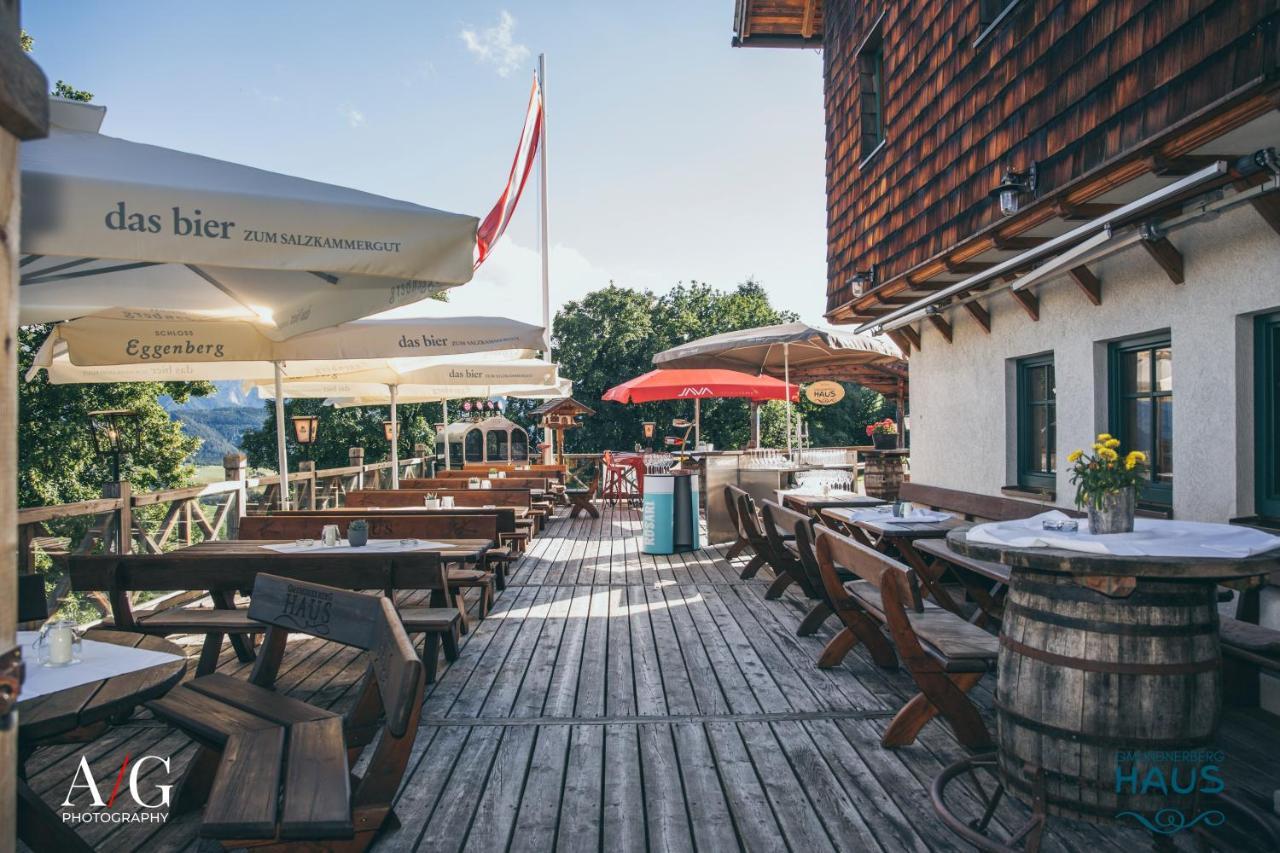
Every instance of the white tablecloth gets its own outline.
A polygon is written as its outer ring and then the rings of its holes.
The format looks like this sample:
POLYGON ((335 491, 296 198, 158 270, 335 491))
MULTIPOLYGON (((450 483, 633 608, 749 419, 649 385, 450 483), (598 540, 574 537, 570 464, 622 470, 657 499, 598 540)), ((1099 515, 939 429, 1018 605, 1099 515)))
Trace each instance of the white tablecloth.
POLYGON ((908 523, 923 523, 945 521, 952 518, 949 514, 926 509, 916 509, 901 517, 892 516, 891 507, 887 505, 882 508, 850 509, 837 509, 831 511, 852 522, 870 521, 879 524, 908 523))
POLYGON ((421 551, 445 550, 454 548, 451 544, 419 539, 412 545, 403 544, 400 539, 369 539, 365 546, 352 547, 346 539, 340 539, 336 546, 325 546, 318 538, 309 545, 303 545, 296 542, 264 545, 260 547, 282 553, 324 553, 331 554, 359 552, 401 553, 421 551))
POLYGON ((1027 519, 979 524, 966 533, 970 542, 1026 548, 1051 548, 1116 556, 1243 558, 1280 548, 1280 538, 1244 526, 1183 521, 1137 518, 1133 533, 1097 535, 1089 533, 1087 519, 1079 519, 1078 533, 1043 529, 1043 520, 1065 520, 1069 517, 1058 511, 1050 511, 1027 519))
POLYGON ((18 631, 17 637, 26 665, 26 674, 20 695, 22 701, 100 680, 117 676, 182 659, 177 655, 89 640, 82 641, 81 663, 58 667, 40 666, 33 644, 39 633, 34 631, 18 631))

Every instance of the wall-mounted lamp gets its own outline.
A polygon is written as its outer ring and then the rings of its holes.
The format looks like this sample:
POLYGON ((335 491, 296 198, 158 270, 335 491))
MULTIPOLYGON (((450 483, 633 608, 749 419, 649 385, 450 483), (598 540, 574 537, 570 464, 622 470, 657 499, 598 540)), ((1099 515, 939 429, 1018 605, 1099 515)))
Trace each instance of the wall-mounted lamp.
POLYGON ((656 422, 650 421, 646 421, 642 423, 645 440, 654 438, 656 427, 656 422))
POLYGON ((993 189, 989 195, 999 199, 1001 215, 1008 216, 1013 215, 1021 209, 1023 195, 1033 195, 1036 191, 1038 180, 1037 167, 1034 161, 1027 170, 1020 172, 1007 168, 999 184, 993 189))
POLYGON ((319 419, 317 415, 293 415, 291 419, 296 441, 300 445, 304 446, 313 444, 318 439, 318 425, 319 419))
POLYGON ((854 272, 851 279, 851 287, 855 295, 859 296, 874 288, 878 282, 878 269, 876 264, 872 264, 869 269, 854 272))

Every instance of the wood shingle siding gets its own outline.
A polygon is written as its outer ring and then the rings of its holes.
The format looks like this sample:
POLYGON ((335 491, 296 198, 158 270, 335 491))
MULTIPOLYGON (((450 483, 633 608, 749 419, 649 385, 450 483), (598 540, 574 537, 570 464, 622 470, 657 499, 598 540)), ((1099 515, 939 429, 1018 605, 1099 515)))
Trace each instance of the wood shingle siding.
POLYGON ((1021 0, 976 46, 973 41, 984 31, 979 0, 917 0, 895 3, 830 1, 823 10, 828 216, 828 313, 853 300, 852 273, 879 265, 879 282, 886 282, 1001 219, 997 202, 988 196, 1007 167, 1019 170, 1038 164, 1038 199, 1125 153, 1249 83, 1267 87, 1277 72, 1279 0, 1021 0), (863 151, 858 50, 882 14, 884 146, 870 159, 863 151))

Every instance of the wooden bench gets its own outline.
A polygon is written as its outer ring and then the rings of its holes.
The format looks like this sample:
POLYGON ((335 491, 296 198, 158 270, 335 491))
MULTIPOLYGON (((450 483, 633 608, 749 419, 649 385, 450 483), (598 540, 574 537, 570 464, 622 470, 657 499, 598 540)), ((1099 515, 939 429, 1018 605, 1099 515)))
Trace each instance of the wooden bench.
POLYGON ((524 515, 517 520, 517 530, 523 529, 530 538, 540 530, 537 517, 531 507, 531 498, 528 490, 473 490, 463 488, 450 490, 435 489, 431 490, 360 490, 349 492, 345 497, 345 508, 363 508, 422 507, 428 495, 440 497, 448 496, 453 498, 455 506, 448 508, 451 515, 460 510, 491 511, 504 508, 523 511, 524 515))
MULTIPOLYGON (((814 550, 816 520, 810 516, 767 501, 763 508, 776 528, 789 528, 794 536, 793 540, 781 541, 780 545, 796 558, 805 577, 803 588, 814 604, 797 628, 797 636, 809 636, 815 633, 827 619, 835 613, 836 608, 825 588, 814 550)), ((840 582, 856 580, 855 576, 837 566, 840 582)))
MULTIPOLYGON (((514 507, 494 507, 488 508, 456 507, 445 510, 428 510, 419 503, 409 503, 403 507, 358 507, 350 506, 326 509, 274 511, 267 514, 275 516, 285 516, 298 515, 312 517, 331 517, 337 519, 368 518, 372 515, 400 513, 416 516, 441 516, 452 519, 475 515, 492 516, 497 520, 498 545, 510 549, 513 556, 523 552, 529 540, 529 529, 527 525, 522 527, 514 507)), ((462 522, 455 522, 459 530, 465 529, 462 522)))
POLYGON ((725 558, 730 561, 739 556, 751 546, 744 532, 738 516, 738 500, 735 494, 740 490, 733 486, 726 485, 723 492, 726 511, 735 531, 735 539, 725 553, 725 558))
MULTIPOLYGON (((490 491, 494 489, 504 490, 525 489, 530 490, 530 507, 546 516, 550 516, 554 509, 549 482, 546 477, 533 477, 509 476, 505 478, 491 479, 481 476, 482 480, 488 479, 491 484, 490 491), (534 496, 533 492, 541 493, 534 496)), ((453 490, 468 487, 465 481, 448 478, 409 478, 401 481, 400 488, 415 490, 453 490)))
MULTIPOLYGON (((1224 697, 1234 706, 1253 707, 1259 703, 1259 669, 1280 674, 1280 631, 1257 624, 1261 616, 1261 587, 1254 587, 1236 592, 1235 618, 1223 615, 1220 619, 1220 638, 1224 661, 1224 697)), ((1275 584, 1280 577, 1273 575, 1270 583, 1275 584)))
POLYGON ((200 836, 219 840, 228 848, 270 844, 281 849, 367 849, 384 825, 398 825, 391 806, 409 760, 419 725, 426 678, 408 637, 389 599, 263 574, 254 583, 250 617, 268 626, 261 653, 247 682, 216 673, 197 678, 146 705, 159 719, 169 722, 197 741, 199 748, 181 783, 169 816, 179 815, 203 806, 200 836), (358 698, 348 718, 281 694, 273 690, 290 632, 299 632, 365 651, 370 662, 358 698), (364 752, 377 743, 361 776, 351 773, 364 752))
POLYGON ((878 664, 885 660, 882 647, 879 656, 867 620, 886 626, 899 660, 908 670, 920 691, 900 709, 887 727, 881 741, 886 748, 911 744, 927 722, 939 714, 949 723, 962 745, 974 750, 993 748, 991 736, 976 706, 967 694, 994 664, 998 655, 998 639, 945 609, 923 601, 915 571, 893 559, 826 528, 817 529, 816 554, 825 587, 840 614, 850 613, 867 618, 856 627, 846 622, 852 637, 866 641, 878 664), (839 581, 838 565, 858 576, 859 580, 846 583, 839 581))
MULTIPOLYGON (((755 555, 741 571, 739 577, 744 580, 754 577, 762 566, 767 565, 776 573, 775 581, 781 583, 783 588, 790 582, 790 576, 784 573, 779 575, 779 570, 770 559, 772 550, 764 530, 764 523, 752 497, 745 491, 729 484, 726 488, 726 499, 734 502, 739 530, 755 555), (778 579, 783 577, 788 578, 785 582, 778 579)), ((783 535, 784 541, 792 537, 789 533, 783 535)))
MULTIPOLYGON (((246 557, 230 560, 201 557, 194 559, 177 551, 156 555, 124 557, 113 555, 72 556, 70 563, 71 587, 78 592, 106 592, 111 603, 113 627, 155 636, 205 634, 205 640, 197 666, 197 675, 210 674, 216 669, 224 636, 230 638, 240 660, 247 662, 256 659, 249 637, 265 633, 268 627, 252 618, 248 609, 235 606, 236 593, 251 589, 267 565, 276 575, 287 575, 273 562, 257 562, 246 557), (214 608, 183 606, 144 616, 135 616, 129 593, 170 591, 175 586, 208 591, 214 608)), ((376 567, 343 561, 315 560, 297 572, 298 579, 349 589, 379 589, 393 601, 397 590, 431 590, 432 606, 403 608, 401 616, 406 632, 424 635, 423 661, 429 678, 434 679, 441 645, 449 662, 457 659, 462 616, 456 606, 444 606, 447 594, 441 561, 437 555, 419 555, 412 567, 392 565, 392 560, 376 567)))
POLYGON ((764 597, 770 600, 780 597, 783 591, 794 582, 810 600, 821 602, 823 597, 819 585, 812 584, 797 551, 786 546, 795 539, 795 513, 770 500, 761 503, 761 525, 768 549, 767 559, 777 576, 764 597))

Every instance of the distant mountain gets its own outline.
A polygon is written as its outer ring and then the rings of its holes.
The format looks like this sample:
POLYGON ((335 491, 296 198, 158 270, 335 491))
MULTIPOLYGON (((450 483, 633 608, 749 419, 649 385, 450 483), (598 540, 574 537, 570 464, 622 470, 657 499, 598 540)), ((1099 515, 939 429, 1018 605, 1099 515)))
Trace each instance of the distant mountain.
POLYGON ((216 390, 215 394, 204 397, 193 397, 183 404, 177 404, 169 397, 160 397, 160 403, 170 413, 234 407, 250 407, 261 410, 263 401, 255 388, 247 393, 242 390, 242 382, 235 380, 213 381, 216 390))
POLYGON ((260 429, 267 417, 265 407, 230 406, 218 408, 191 410, 180 407, 170 412, 171 417, 180 423, 186 433, 201 438, 203 443, 191 460, 194 464, 202 465, 220 464, 226 454, 239 451, 243 435, 246 431, 260 429))

